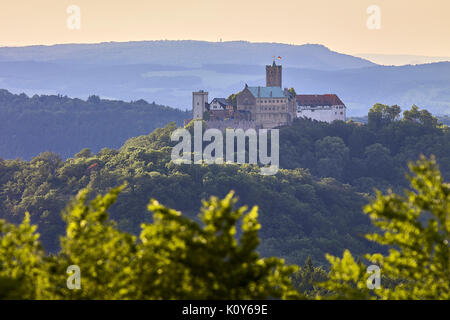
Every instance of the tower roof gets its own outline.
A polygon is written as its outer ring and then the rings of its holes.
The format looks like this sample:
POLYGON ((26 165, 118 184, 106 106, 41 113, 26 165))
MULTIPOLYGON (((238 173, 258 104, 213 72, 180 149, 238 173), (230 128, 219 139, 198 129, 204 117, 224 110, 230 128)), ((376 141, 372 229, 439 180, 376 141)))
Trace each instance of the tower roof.
POLYGON ((336 94, 331 94, 315 95, 311 94, 309 95, 297 95, 296 97, 297 105, 302 106, 309 106, 313 107, 318 106, 325 106, 344 105, 344 104, 339 98, 336 94))

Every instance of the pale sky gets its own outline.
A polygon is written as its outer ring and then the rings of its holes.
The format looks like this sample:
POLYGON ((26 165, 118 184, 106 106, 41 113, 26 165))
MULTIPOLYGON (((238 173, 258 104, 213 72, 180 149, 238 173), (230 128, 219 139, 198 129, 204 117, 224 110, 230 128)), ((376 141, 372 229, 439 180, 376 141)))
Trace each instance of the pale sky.
POLYGON ((167 39, 172 40, 186 39, 216 41, 246 40, 253 42, 276 42, 293 44, 320 43, 336 51, 351 54, 365 53, 386 54, 402 54, 436 56, 450 56, 450 0, 276 0, 166 0, 160 1, 144 0, 0 0, 0 46, 18 46, 38 44, 77 43, 92 43, 110 41, 130 41, 167 39), (66 11, 71 4, 80 7, 81 29, 72 31, 66 26, 69 15, 66 11), (380 29, 368 29, 367 24, 370 15, 366 11, 370 5, 378 5, 381 14, 380 29))

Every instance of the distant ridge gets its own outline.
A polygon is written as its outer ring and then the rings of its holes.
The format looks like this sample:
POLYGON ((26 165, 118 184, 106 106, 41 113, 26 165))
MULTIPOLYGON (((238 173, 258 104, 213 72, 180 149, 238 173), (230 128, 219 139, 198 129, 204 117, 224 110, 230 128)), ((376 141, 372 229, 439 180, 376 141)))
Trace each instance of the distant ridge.
POLYGON ((435 114, 450 114, 450 62, 401 66, 382 66, 361 58, 335 52, 319 44, 294 45, 275 43, 254 43, 243 41, 215 42, 178 40, 157 41, 113 42, 94 44, 64 44, 48 46, 8 47, 0 48, 0 87, 15 93, 40 94, 59 94, 86 99, 91 93, 107 98, 127 101, 143 99, 189 111, 192 103, 192 92, 202 89, 208 91, 211 97, 226 97, 241 90, 246 83, 250 86, 265 85, 265 65, 271 62, 273 56, 282 56, 283 82, 286 87, 294 87, 299 94, 337 94, 347 107, 348 116, 364 115, 372 105, 378 102, 399 105, 403 108, 409 108, 415 104, 435 114))
POLYGON ((282 56, 285 66, 310 68, 322 70, 336 70, 372 66, 376 64, 364 59, 334 52, 322 45, 316 44, 293 45, 278 43, 255 43, 243 41, 215 42, 188 40, 159 40, 157 41, 105 42, 94 44, 62 44, 46 46, 0 47, 0 61, 18 61, 61 62, 68 61, 82 63, 105 64, 155 64, 197 66, 210 63, 241 64, 251 60, 253 64, 267 64, 273 55, 282 56))
POLYGON ((411 55, 404 55, 374 54, 356 54, 355 56, 363 58, 378 64, 385 65, 392 65, 396 66, 409 65, 413 65, 433 63, 440 62, 450 62, 450 57, 425 56, 411 55))

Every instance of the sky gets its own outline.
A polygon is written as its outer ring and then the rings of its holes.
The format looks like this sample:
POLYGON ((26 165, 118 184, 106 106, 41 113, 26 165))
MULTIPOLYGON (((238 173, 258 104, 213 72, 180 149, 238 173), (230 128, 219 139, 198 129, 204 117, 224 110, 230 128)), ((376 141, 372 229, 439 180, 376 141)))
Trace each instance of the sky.
POLYGON ((297 0, 166 0, 162 1, 142 0, 0 0, 0 46, 19 46, 40 44, 75 43, 92 43, 114 41, 158 40, 162 39, 175 40, 189 39, 194 40, 221 41, 244 40, 254 42, 275 42, 293 44, 316 43, 322 44, 335 51, 351 54, 399 54, 450 57, 450 0, 297 0), (79 15, 74 11, 68 12, 68 8, 74 5, 79 9, 79 15))

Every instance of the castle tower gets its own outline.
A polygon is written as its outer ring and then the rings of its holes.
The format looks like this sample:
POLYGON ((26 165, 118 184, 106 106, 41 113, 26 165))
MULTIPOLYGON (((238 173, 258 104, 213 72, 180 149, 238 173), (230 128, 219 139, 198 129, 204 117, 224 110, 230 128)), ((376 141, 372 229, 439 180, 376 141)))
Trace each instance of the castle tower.
POLYGON ((193 109, 193 119, 202 119, 203 115, 206 110, 206 105, 208 102, 208 92, 203 92, 205 91, 201 90, 198 92, 193 92, 193 105, 192 103, 193 109))
POLYGON ((266 65, 266 86, 269 87, 278 87, 282 88, 282 66, 280 65, 276 65, 275 60, 272 65, 266 65))

